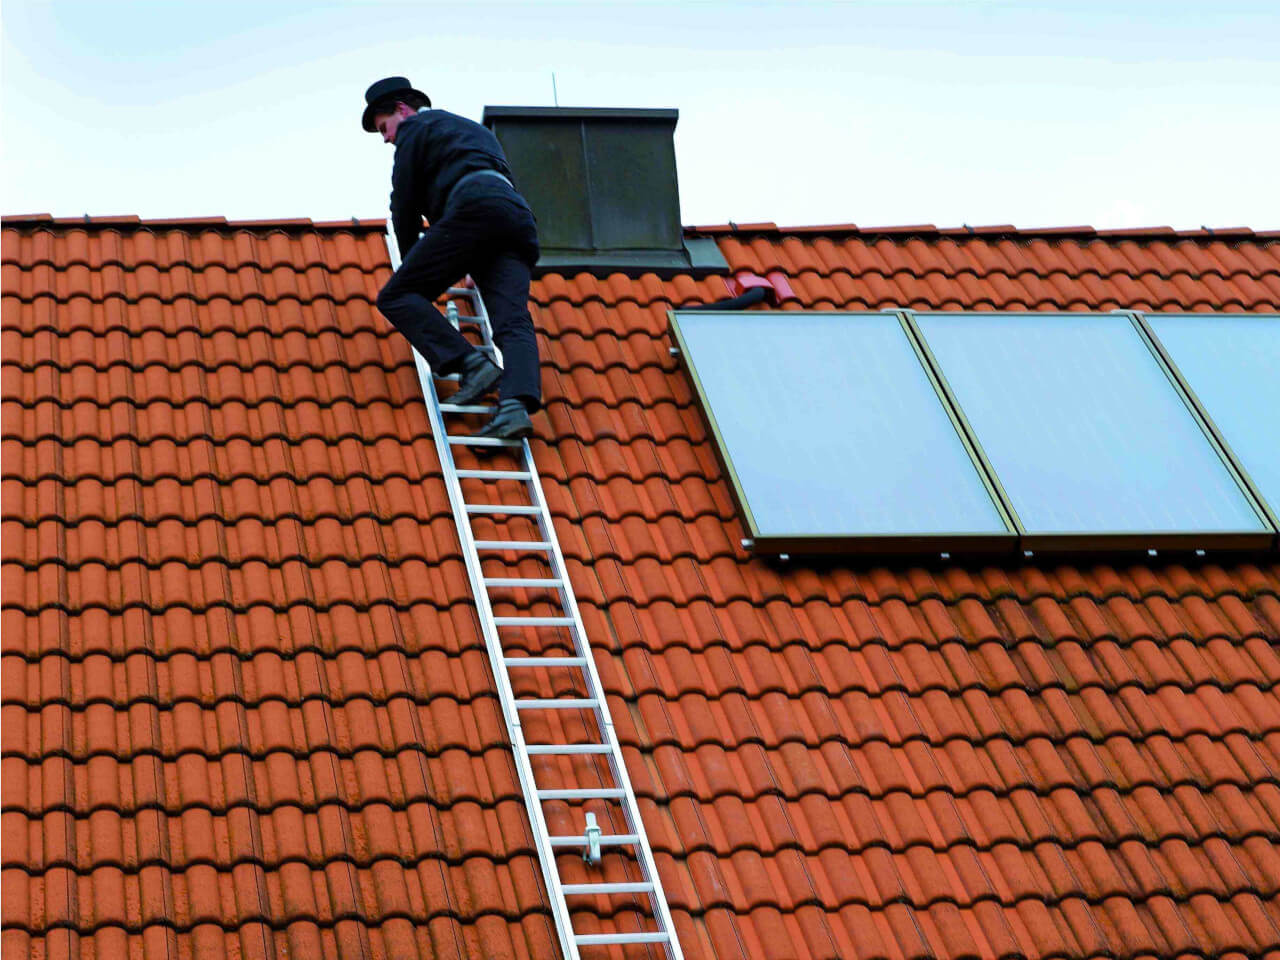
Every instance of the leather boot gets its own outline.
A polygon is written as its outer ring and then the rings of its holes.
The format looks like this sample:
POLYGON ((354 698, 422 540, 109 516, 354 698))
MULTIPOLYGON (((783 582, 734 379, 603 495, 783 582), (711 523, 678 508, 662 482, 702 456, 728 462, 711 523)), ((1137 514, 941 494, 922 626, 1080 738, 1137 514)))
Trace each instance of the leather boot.
POLYGON ((472 404, 492 390, 501 378, 502 371, 491 361, 478 351, 473 351, 463 360, 458 390, 444 402, 461 405, 472 404))
POLYGON ((528 413, 522 401, 518 399, 506 399, 501 401, 493 416, 474 436, 502 439, 519 439, 533 435, 533 427, 528 413))

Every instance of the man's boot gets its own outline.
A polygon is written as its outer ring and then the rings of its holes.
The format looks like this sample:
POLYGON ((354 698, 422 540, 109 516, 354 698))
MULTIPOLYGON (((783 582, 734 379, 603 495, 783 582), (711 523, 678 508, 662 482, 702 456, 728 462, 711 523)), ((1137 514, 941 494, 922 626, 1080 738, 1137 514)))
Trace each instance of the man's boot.
POLYGON ((509 440, 527 437, 533 435, 533 427, 528 413, 523 402, 517 398, 503 399, 492 417, 474 436, 509 440))
POLYGON ((474 350, 462 360, 461 377, 458 390, 444 402, 462 405, 472 404, 494 388, 500 379, 503 372, 495 364, 478 351, 474 350))

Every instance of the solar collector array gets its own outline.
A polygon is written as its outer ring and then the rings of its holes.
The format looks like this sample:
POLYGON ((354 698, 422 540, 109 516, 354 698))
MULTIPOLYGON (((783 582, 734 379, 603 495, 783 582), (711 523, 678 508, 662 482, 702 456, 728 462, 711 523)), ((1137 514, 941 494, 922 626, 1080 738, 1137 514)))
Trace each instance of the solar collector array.
MULTIPOLYGON (((905 311, 872 313, 675 312, 672 321, 751 534, 761 549, 823 552, 1025 548, 1071 550, 1147 546, 1255 547, 1269 543, 1274 534, 1214 431, 1211 418, 1194 411, 1194 399, 1136 317, 1125 314, 925 313, 905 311)), ((1253 452, 1265 486, 1280 483, 1275 427, 1260 427, 1247 411, 1260 392, 1238 401, 1240 446, 1253 452)), ((1229 357, 1208 373, 1194 368, 1210 394, 1232 384, 1229 357)))

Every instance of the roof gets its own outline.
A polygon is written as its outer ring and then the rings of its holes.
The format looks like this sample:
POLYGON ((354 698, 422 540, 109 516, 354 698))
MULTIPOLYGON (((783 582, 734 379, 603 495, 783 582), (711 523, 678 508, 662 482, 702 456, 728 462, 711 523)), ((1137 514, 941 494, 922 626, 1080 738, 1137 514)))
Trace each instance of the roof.
MULTIPOLYGON (((16 957, 554 957, 556 948, 527 822, 409 349, 373 308, 390 270, 380 223, 6 219, 3 231, 3 949, 16 957)), ((724 281, 546 275, 532 289, 547 403, 533 447, 686 957, 1280 957, 1280 572, 1275 559, 1197 564, 774 566, 741 552, 741 526, 683 371, 669 355, 668 307, 725 297, 724 281)), ((1275 235, 820 229, 768 225, 707 228, 734 269, 787 280, 783 309, 922 308, 1280 310, 1280 250, 1275 235)), ((579 919, 602 930, 626 920, 597 904, 579 919)))

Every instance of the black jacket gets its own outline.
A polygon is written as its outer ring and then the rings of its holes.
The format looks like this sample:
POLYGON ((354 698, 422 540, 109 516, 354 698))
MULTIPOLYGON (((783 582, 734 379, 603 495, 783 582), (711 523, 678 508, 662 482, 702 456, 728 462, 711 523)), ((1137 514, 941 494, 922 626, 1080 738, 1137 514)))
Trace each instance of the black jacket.
POLYGON ((402 259, 420 236, 423 215, 431 223, 440 219, 451 190, 461 177, 477 170, 494 170, 513 180, 511 171, 497 138, 485 127, 466 118, 441 110, 423 110, 402 121, 397 129, 392 177, 391 210, 393 227, 402 259))

